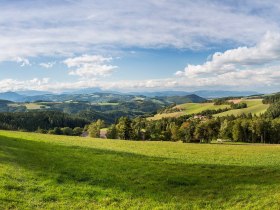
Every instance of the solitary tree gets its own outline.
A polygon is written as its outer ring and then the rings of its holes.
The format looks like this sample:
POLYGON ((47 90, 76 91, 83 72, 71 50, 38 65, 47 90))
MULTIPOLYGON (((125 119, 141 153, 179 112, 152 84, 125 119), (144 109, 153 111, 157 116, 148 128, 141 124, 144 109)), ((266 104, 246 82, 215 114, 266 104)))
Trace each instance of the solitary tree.
POLYGON ((116 130, 117 128, 118 135, 120 139, 124 139, 127 140, 131 138, 132 130, 131 126, 131 122, 129 118, 127 117, 121 117, 119 120, 117 125, 116 126, 116 130))
POLYGON ((107 131, 106 137, 110 139, 117 139, 118 137, 116 126, 115 124, 114 124, 110 126, 107 131))
POLYGON ((94 138, 99 138, 100 136, 100 131, 102 127, 103 129, 104 125, 104 121, 99 119, 99 120, 96 121, 90 124, 88 128, 89 135, 94 138))

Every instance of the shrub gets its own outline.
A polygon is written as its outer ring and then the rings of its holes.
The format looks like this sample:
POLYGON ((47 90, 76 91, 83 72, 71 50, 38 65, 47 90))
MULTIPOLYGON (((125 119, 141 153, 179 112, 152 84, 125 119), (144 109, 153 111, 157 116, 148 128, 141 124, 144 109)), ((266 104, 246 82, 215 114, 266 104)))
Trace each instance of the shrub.
POLYGON ((69 127, 65 127, 61 129, 64 136, 65 135, 70 135, 68 136, 73 135, 73 130, 69 127))

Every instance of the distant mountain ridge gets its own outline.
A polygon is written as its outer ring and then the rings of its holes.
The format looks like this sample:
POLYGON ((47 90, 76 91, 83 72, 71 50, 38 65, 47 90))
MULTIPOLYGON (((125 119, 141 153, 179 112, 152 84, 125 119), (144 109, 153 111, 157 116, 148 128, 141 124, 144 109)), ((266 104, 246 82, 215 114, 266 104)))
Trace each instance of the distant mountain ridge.
POLYGON ((161 91, 157 92, 128 92, 128 94, 137 95, 141 95, 149 97, 159 97, 164 96, 162 97, 167 96, 184 96, 192 94, 191 92, 181 91, 161 91))
POLYGON ((200 102, 207 98, 218 98, 232 96, 242 96, 259 95, 259 92, 249 91, 223 91, 219 90, 215 91, 204 90, 191 92, 179 91, 169 91, 147 92, 134 92, 122 93, 115 91, 106 91, 99 88, 88 88, 75 91, 65 92, 61 94, 57 94, 46 91, 37 91, 31 90, 12 92, 6 92, 0 93, 0 99, 8 100, 16 102, 26 102, 24 101, 32 102, 40 100, 41 101, 64 101, 71 100, 94 101, 98 101, 91 98, 93 98, 106 96, 110 98, 123 98, 128 98, 131 96, 135 96, 153 98, 157 97, 167 100, 174 100, 178 102, 187 103, 189 99, 189 101, 196 102, 200 102))
POLYGON ((159 91, 147 91, 141 92, 143 91, 133 92, 122 92, 111 90, 104 90, 98 87, 90 87, 92 88, 87 88, 75 90, 75 89, 63 92, 58 94, 59 93, 54 93, 47 91, 26 90, 22 91, 16 91, 14 92, 20 94, 18 95, 29 96, 34 96, 50 94, 60 95, 65 94, 69 95, 74 94, 82 94, 103 93, 108 93, 126 95, 133 95, 150 97, 165 96, 184 96, 194 94, 204 98, 211 98, 230 97, 241 96, 260 95, 261 93, 254 91, 235 91, 213 90, 209 90, 187 91, 179 91, 175 90, 159 91))
POLYGON ((17 94, 24 96, 34 96, 41 95, 50 94, 54 94, 54 93, 47 91, 42 91, 30 90, 27 90, 23 91, 16 91, 17 94))
POLYGON ((23 101, 21 100, 25 97, 15 92, 3 92, 5 93, 0 93, 0 99, 5 100, 17 102, 23 101))
POLYGON ((87 94, 55 94, 33 95, 29 96, 23 95, 13 92, 7 92, 3 93, 0 93, 0 99, 12 101, 17 102, 33 102, 40 101, 59 102, 76 101, 80 101, 92 103, 115 103, 131 101, 135 100, 152 101, 157 101, 164 104, 169 104, 173 103, 180 104, 189 102, 193 102, 197 103, 205 101, 206 99, 201 97, 194 94, 179 96, 158 96, 152 97, 141 95, 124 94, 108 93, 103 92, 87 94))
POLYGON ((182 96, 194 94, 204 98, 216 98, 227 97, 244 96, 257 95, 261 94, 255 91, 232 91, 212 90, 201 90, 199 91, 188 92, 184 91, 170 91, 150 92, 130 92, 130 94, 138 95, 142 95, 150 97, 163 96, 182 96))
POLYGON ((229 97, 246 96, 256 95, 260 95, 261 94, 255 91, 232 91, 214 90, 201 90, 199 91, 194 91, 193 93, 202 97, 207 98, 214 98, 229 97))

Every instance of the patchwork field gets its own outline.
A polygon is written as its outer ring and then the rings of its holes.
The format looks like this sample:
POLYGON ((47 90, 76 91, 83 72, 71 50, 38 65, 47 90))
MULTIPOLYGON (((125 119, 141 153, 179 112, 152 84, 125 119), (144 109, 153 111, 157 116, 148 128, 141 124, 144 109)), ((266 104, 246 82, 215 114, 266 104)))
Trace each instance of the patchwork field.
POLYGON ((0 131, 0 209, 280 209, 280 146, 275 145, 239 144, 230 145, 222 144, 189 144, 166 142, 142 142, 71 137, 4 131, 0 131))

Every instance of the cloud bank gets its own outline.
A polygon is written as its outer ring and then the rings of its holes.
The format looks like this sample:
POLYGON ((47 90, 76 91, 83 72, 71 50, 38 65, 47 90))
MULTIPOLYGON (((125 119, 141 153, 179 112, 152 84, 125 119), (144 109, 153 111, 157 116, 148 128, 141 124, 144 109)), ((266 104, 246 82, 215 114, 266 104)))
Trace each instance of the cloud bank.
POLYGON ((64 0, 58 1, 49 1, 40 0, 36 1, 0 1, 1 14, 0 19, 0 49, 6 49, 0 51, 0 61, 11 60, 17 57, 56 56, 54 55, 72 56, 76 54, 96 53, 105 49, 117 49, 129 47, 152 48, 161 48, 168 47, 180 49, 203 49, 224 44, 228 42, 238 44, 254 44, 267 31, 279 31, 279 22, 280 4, 276 1, 268 1, 248 0, 240 1, 236 4, 230 1, 215 1, 201 0, 197 1, 185 0, 168 1, 164 0, 156 1, 151 0, 133 1, 129 0, 117 1, 111 0, 107 1, 95 0, 68 1, 64 0))

